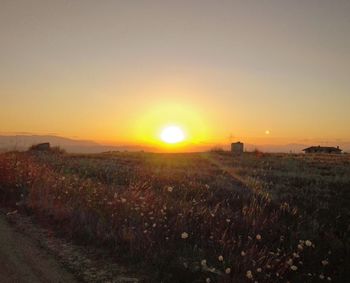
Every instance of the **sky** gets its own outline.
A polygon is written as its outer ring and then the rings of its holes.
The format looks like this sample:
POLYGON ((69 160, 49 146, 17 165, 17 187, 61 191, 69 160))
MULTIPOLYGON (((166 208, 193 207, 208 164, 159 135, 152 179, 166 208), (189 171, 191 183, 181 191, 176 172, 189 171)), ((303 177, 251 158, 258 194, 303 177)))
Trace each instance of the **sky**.
POLYGON ((178 125, 185 133, 187 138, 183 146, 222 144, 235 140, 258 143, 282 143, 350 140, 350 1, 322 0, 229 1, 223 0, 149 1, 85 0, 0 0, 0 134, 20 133, 53 134, 72 138, 87 139, 110 144, 131 144, 160 145, 159 134, 167 125, 178 125))

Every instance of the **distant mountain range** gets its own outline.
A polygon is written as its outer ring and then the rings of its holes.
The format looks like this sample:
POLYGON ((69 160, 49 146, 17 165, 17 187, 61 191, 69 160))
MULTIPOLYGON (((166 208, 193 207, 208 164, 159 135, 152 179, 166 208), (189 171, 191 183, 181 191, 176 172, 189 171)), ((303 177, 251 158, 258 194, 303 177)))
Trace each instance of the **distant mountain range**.
MULTIPOLYGON (((96 153, 112 151, 141 151, 156 152, 160 150, 152 147, 134 145, 116 146, 104 145, 93 141, 83 140, 78 140, 52 135, 14 135, 10 136, 6 135, 0 135, 0 152, 11 150, 18 150, 20 151, 27 150, 31 145, 45 142, 49 142, 53 146, 58 146, 71 153, 96 153)), ((287 153, 291 152, 300 154, 301 150, 311 145, 305 144, 291 143, 282 145, 267 144, 263 145, 245 144, 245 150, 250 151, 257 149, 264 152, 283 152, 287 153)), ((341 142, 330 146, 338 146, 346 152, 350 152, 350 142, 341 142)), ((211 149, 214 145, 204 145, 198 146, 192 145, 193 151, 206 151, 211 149)))
POLYGON ((112 146, 100 144, 93 141, 83 140, 78 140, 56 136, 50 135, 20 135, 6 136, 2 135, 4 136, 0 136, 0 151, 17 150, 21 151, 26 150, 32 145, 45 142, 49 142, 53 146, 58 146, 64 149, 68 152, 73 153, 96 153, 112 151, 139 151, 143 150, 152 151, 156 151, 156 149, 149 147, 133 146, 135 145, 127 146, 112 146))

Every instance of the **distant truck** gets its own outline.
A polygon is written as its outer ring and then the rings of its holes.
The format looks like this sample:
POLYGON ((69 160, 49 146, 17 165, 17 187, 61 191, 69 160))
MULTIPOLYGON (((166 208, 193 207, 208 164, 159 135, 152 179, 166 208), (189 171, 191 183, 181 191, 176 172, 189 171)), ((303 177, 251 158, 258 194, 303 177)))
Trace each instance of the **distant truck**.
POLYGON ((236 155, 240 155, 243 154, 244 149, 244 145, 243 143, 239 141, 240 142, 231 143, 231 150, 232 154, 236 155))
POLYGON ((342 150, 338 147, 340 146, 335 147, 317 146, 313 146, 303 149, 304 152, 308 154, 314 153, 329 154, 341 154, 342 150))

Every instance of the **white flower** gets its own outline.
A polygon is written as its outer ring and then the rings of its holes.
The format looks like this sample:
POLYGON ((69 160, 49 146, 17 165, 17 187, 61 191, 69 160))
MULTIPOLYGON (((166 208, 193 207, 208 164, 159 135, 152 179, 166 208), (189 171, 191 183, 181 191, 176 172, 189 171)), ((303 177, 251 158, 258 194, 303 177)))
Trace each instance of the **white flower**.
POLYGON ((322 281, 325 277, 323 274, 320 274, 319 277, 322 281))
POLYGON ((167 186, 167 191, 170 192, 174 191, 173 190, 173 187, 169 186, 168 188, 167 186))
POLYGON ((183 239, 187 239, 189 236, 187 232, 183 232, 181 235, 182 240, 183 239))
POLYGON ((257 270, 255 270, 259 273, 262 272, 262 268, 257 268, 257 270))
POLYGON ((329 264, 330 263, 326 260, 322 260, 321 262, 323 266, 325 266, 329 264))
POLYGON ((225 271, 226 274, 230 274, 231 272, 231 268, 226 268, 225 271))
POLYGON ((260 234, 257 234, 256 237, 257 240, 261 240, 262 238, 260 234))
POLYGON ((290 259, 288 259, 286 263, 289 265, 293 265, 293 261, 290 257, 290 259))
POLYGON ((210 283, 211 282, 210 278, 206 278, 206 283, 210 283))
POLYGON ((299 250, 303 251, 301 250, 303 250, 303 246, 301 244, 297 244, 299 245, 297 246, 299 250))
POLYGON ((297 266, 293 265, 289 268, 292 270, 295 271, 299 268, 297 266))
POLYGON ((203 266, 206 266, 207 264, 207 262, 204 258, 201 262, 202 267, 203 266))
POLYGON ((126 199, 125 198, 121 198, 121 202, 124 203, 126 202, 126 199))
POLYGON ((251 270, 249 270, 246 272, 246 276, 248 279, 252 279, 253 278, 253 274, 252 274, 251 270))
POLYGON ((333 280, 331 278, 331 277, 328 276, 327 279, 329 281, 333 280))
POLYGON ((230 223, 231 221, 228 217, 226 220, 227 223, 230 223))
POLYGON ((246 254, 243 250, 241 253, 241 256, 245 256, 246 254))
POLYGON ((221 254, 218 258, 218 260, 222 262, 224 259, 222 255, 221 254))
POLYGON ((309 247, 312 246, 312 242, 310 240, 306 240, 305 243, 305 245, 309 247))

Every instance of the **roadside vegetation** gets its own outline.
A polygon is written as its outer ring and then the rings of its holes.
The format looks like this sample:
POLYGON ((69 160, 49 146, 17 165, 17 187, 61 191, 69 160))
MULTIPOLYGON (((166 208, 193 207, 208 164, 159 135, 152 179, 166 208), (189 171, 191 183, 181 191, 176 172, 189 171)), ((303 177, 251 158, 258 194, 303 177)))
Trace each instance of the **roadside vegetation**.
POLYGON ((53 226, 58 234, 85 245, 97 245, 104 248, 118 259, 140 267, 148 273, 150 282, 314 282, 320 281, 345 282, 348 277, 349 257, 349 216, 350 156, 321 156, 283 155, 256 153, 233 158, 230 154, 221 151, 202 154, 173 154, 123 153, 92 155, 77 155, 27 152, 23 153, 13 152, 0 155, 0 200, 3 206, 34 215, 40 222, 53 226), (240 177, 238 182, 226 168, 230 168, 240 177), (224 166, 217 166, 216 161, 224 166))

